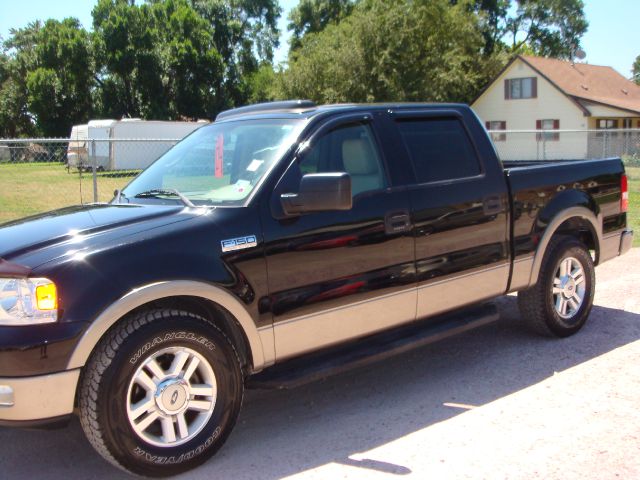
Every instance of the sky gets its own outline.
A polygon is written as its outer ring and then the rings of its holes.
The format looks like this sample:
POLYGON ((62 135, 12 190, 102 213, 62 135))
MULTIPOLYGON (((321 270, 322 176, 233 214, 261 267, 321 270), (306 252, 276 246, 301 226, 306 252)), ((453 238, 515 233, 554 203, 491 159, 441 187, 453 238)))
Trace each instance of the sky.
MULTIPOLYGON (((586 17, 589 22, 589 28, 582 40, 582 46, 587 55, 585 61, 592 64, 611 66, 626 77, 630 77, 633 62, 640 53, 640 45, 637 32, 640 15, 640 0, 584 0, 586 17)), ((68 16, 76 16, 86 29, 91 27, 91 10, 96 2, 92 0, 0 0, 0 36, 7 38, 11 27, 22 27, 35 20, 51 18, 61 19, 68 16)), ((281 45, 275 55, 275 62, 286 61, 289 34, 286 30, 288 11, 299 2, 295 0, 280 0, 283 11, 279 24, 281 35, 281 45)))

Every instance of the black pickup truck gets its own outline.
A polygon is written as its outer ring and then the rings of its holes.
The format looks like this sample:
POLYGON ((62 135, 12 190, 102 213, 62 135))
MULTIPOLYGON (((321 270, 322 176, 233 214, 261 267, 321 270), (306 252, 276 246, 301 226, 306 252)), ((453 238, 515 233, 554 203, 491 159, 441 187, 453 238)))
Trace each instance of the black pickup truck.
POLYGON ((67 208, 5 224, 0 229, 0 424, 32 427, 63 422, 77 411, 89 441, 110 462, 133 473, 154 476, 172 475, 204 462, 219 449, 236 423, 245 387, 280 387, 293 385, 460 332, 495 319, 497 310, 488 300, 516 290, 524 322, 541 334, 563 338, 580 330, 593 304, 596 265, 629 250, 633 232, 627 229, 627 187, 622 160, 501 162, 484 128, 468 106, 451 104, 315 105, 305 100, 255 105, 221 113, 215 122, 192 133, 127 185, 110 203, 67 208))

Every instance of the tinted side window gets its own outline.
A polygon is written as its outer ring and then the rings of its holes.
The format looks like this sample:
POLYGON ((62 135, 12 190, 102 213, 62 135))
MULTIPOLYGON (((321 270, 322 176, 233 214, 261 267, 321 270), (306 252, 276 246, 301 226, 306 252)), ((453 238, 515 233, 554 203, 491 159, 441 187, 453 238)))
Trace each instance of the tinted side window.
POLYGON ((322 136, 309 150, 302 159, 299 166, 302 174, 343 171, 349 173, 351 177, 353 196, 366 191, 381 189, 387 186, 381 160, 370 127, 365 125, 351 125, 336 129, 322 136))
POLYGON ((399 120, 398 126, 415 168, 418 183, 422 183, 476 176, 481 172, 478 160, 474 150, 464 129, 459 120, 454 119, 399 120))

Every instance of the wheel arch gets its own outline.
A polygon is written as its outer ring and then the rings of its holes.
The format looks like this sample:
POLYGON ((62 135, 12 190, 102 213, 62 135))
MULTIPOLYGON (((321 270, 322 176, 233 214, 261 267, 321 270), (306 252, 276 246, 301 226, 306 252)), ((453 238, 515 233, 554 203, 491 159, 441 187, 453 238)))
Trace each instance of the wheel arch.
POLYGON ((148 304, 163 305, 169 304, 178 306, 188 303, 201 310, 191 313, 201 313, 207 311, 216 316, 212 320, 226 333, 239 349, 243 349, 246 356, 248 371, 256 372, 273 363, 275 357, 272 327, 258 329, 241 302, 223 289, 202 282, 177 280, 158 282, 134 289, 105 309, 89 326, 77 344, 68 362, 67 369, 81 368, 85 365, 94 349, 106 332, 126 315, 148 304))
POLYGON ((540 238, 534 257, 529 283, 530 286, 537 282, 544 255, 546 254, 551 239, 556 235, 565 235, 577 238, 587 245, 587 247, 595 251, 596 258, 594 264, 598 265, 602 240, 602 219, 600 215, 596 215, 592 210, 584 206, 574 206, 559 211, 551 218, 540 238))

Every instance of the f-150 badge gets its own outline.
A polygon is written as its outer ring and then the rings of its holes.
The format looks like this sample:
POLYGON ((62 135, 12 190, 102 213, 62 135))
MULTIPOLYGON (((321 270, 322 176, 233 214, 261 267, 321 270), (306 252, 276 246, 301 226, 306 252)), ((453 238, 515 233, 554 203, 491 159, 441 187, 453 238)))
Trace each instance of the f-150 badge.
POLYGON ((248 248, 253 247, 257 245, 257 239, 255 235, 247 235, 249 236, 240 237, 221 241, 222 252, 226 252, 248 248))

